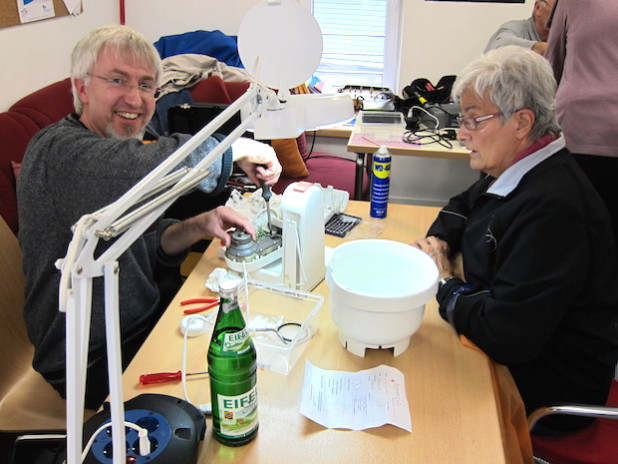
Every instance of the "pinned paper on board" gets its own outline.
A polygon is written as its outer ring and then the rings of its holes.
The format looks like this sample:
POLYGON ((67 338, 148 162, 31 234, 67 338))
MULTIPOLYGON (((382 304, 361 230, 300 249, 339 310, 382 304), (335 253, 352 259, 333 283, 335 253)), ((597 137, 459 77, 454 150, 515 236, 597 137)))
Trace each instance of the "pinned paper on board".
POLYGON ((55 16, 55 12, 53 2, 52 0, 16 0, 21 24, 24 23, 50 18, 55 16))
POLYGON ((70 15, 79 15, 81 12, 82 5, 82 0, 64 0, 64 3, 70 15))

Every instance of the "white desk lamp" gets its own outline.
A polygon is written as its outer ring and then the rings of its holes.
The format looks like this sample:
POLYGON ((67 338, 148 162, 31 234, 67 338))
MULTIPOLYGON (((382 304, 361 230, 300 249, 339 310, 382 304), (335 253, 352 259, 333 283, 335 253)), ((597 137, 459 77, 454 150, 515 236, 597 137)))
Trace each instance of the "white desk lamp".
POLYGON ((287 90, 303 83, 310 77, 320 60, 322 49, 321 31, 316 21, 296 0, 269 0, 255 6, 246 16, 239 30, 239 54, 256 80, 242 96, 119 199, 100 210, 82 217, 77 223, 65 258, 58 261, 57 266, 62 273, 59 291, 59 307, 66 315, 67 429, 67 464, 82 463, 82 424, 92 302, 93 279, 104 277, 105 312, 113 451, 113 464, 125 464, 125 436, 120 337, 118 259, 175 200, 196 186, 207 174, 208 167, 217 159, 248 129, 253 128, 257 139, 294 138, 304 131, 350 119, 353 115, 353 104, 349 96, 291 95, 287 90), (240 109, 243 122, 194 168, 171 172, 175 167, 240 109), (101 240, 117 239, 100 257, 94 256, 97 243, 101 240), (266 86, 283 89, 279 97, 266 86))

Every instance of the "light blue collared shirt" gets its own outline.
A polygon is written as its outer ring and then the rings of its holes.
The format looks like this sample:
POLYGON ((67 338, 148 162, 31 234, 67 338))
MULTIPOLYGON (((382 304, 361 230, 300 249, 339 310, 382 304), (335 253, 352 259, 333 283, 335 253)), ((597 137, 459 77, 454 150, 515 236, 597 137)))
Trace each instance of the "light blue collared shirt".
POLYGON ((505 197, 513 191, 517 187, 523 176, 539 164, 565 147, 565 140, 562 134, 558 138, 539 150, 525 157, 508 168, 504 171, 488 189, 487 193, 501 197, 505 197))

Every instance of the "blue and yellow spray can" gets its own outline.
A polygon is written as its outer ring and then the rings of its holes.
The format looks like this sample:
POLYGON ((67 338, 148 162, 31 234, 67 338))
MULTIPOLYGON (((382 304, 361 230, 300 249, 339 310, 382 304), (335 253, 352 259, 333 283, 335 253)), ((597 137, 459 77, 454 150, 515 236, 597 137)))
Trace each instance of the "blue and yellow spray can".
POLYGON ((388 203, 390 182, 391 162, 392 158, 386 146, 381 146, 373 155, 370 200, 370 216, 374 218, 385 218, 387 214, 387 209, 388 203))

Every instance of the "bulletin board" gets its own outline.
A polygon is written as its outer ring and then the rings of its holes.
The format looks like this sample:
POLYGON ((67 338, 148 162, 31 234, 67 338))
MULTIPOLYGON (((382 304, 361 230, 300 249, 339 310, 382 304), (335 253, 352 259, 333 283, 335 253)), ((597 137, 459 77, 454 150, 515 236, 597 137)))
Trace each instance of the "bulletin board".
MULTIPOLYGON (((17 4, 16 0, 0 0, 0 28, 4 28, 14 26, 21 25, 17 4)), ((63 0, 53 0, 53 3, 55 15, 52 19, 64 16, 68 16, 69 12, 64 4, 63 0)))

